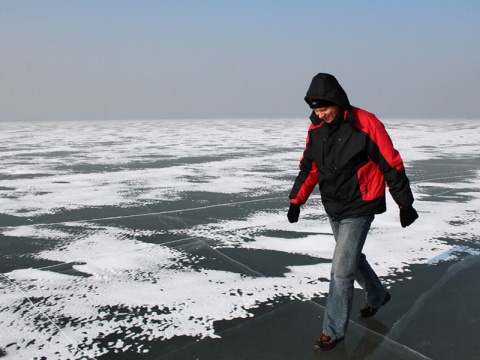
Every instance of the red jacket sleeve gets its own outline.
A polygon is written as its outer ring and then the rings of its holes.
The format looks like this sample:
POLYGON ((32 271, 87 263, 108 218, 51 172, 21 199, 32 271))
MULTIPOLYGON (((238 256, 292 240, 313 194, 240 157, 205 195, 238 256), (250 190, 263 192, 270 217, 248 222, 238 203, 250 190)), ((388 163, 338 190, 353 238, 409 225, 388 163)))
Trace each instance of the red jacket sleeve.
POLYGON ((318 171, 317 166, 311 154, 311 145, 309 136, 308 134, 306 141, 306 146, 304 150, 303 155, 300 161, 300 171, 296 179, 293 187, 291 191, 289 196, 290 202, 295 204, 300 205, 304 204, 307 200, 317 184, 318 184, 318 171))
POLYGON ((376 118, 373 114, 354 107, 352 111, 354 116, 359 121, 354 125, 368 135, 367 153, 370 159, 376 163, 383 174, 388 185, 390 193, 397 204, 401 206, 411 205, 414 201, 410 186, 409 181, 406 175, 404 165, 401 157, 399 153, 394 147, 393 143, 382 122, 376 118))

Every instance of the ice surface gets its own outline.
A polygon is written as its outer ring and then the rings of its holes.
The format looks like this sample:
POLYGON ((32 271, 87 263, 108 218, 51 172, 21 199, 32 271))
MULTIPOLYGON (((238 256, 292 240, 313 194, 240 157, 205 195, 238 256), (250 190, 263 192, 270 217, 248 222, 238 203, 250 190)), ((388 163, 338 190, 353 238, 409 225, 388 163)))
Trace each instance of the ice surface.
MULTIPOLYGON (((318 195, 314 194, 302 210, 300 222, 293 224, 287 222, 288 193, 296 175, 309 121, 294 119, 246 120, 187 120, 151 121, 2 123, 0 154, 0 242, 2 258, 0 325, 5 330, 0 339, 14 359, 29 359, 40 355, 58 359, 96 357, 115 351, 129 351, 146 354, 154 342, 178 337, 217 338, 216 325, 222 321, 253 317, 256 308, 289 299, 311 300, 324 297, 327 292, 333 241, 318 195)), ((410 268, 414 263, 432 267, 443 261, 454 261, 465 254, 479 254, 480 162, 479 121, 389 120, 385 124, 404 159, 416 198, 415 206, 421 216, 415 224, 405 229, 399 226, 398 208, 388 196, 388 211, 375 219, 364 250, 378 274, 390 285, 411 279, 410 268)))

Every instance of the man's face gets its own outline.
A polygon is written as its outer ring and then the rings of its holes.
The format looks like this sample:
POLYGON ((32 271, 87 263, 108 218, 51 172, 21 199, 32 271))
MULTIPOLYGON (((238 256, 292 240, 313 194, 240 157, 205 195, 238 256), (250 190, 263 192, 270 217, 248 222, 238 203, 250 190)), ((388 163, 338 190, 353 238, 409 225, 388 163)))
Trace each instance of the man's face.
POLYGON ((337 105, 333 106, 325 107, 313 109, 316 115, 327 123, 331 123, 341 111, 341 107, 337 105))

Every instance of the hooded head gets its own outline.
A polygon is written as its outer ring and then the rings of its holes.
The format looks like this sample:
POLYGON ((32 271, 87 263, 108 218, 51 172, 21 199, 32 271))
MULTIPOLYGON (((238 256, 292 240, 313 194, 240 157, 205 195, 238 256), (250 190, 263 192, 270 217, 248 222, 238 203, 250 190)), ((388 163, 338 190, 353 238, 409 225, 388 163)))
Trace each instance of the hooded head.
POLYGON ((305 97, 305 100, 312 109, 337 105, 341 106, 345 110, 349 110, 351 107, 347 95, 335 77, 329 74, 323 73, 319 73, 313 78, 309 88, 305 97))

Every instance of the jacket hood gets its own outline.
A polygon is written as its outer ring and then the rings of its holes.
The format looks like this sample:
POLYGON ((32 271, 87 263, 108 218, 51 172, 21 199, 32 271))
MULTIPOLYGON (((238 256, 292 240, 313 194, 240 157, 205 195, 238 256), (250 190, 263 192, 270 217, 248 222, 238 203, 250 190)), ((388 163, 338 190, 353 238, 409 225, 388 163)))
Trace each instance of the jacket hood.
POLYGON ((348 97, 346 93, 341 86, 335 77, 332 75, 324 73, 319 73, 313 78, 309 88, 305 97, 305 101, 310 98, 313 99, 318 99, 334 103, 341 106, 345 110, 350 110, 351 106, 349 102, 348 97))

